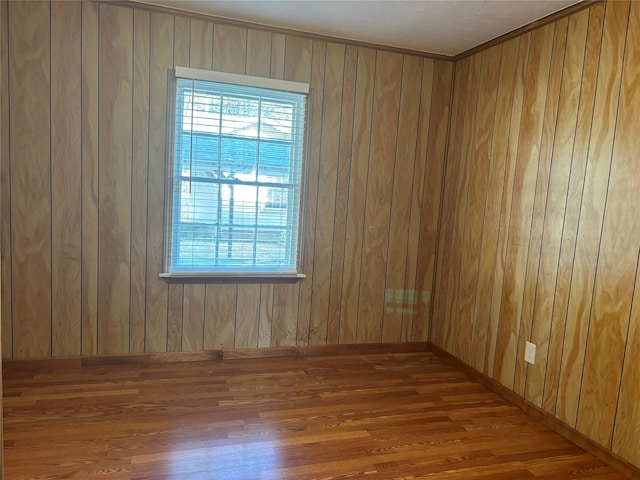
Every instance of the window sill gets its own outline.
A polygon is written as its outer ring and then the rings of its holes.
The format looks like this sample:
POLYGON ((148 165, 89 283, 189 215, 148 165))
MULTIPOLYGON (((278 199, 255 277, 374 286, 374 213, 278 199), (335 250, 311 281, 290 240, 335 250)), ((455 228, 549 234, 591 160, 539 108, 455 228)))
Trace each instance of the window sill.
POLYGON ((160 273, 158 277, 170 283, 293 283, 306 279, 306 274, 284 274, 270 273, 220 274, 198 273, 160 273))

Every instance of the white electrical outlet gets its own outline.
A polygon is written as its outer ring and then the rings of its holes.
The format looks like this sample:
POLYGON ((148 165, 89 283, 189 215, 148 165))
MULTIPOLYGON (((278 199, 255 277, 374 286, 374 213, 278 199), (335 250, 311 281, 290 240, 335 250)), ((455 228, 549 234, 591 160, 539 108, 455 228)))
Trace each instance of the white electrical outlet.
POLYGON ((536 345, 532 343, 527 341, 526 343, 525 356, 525 361, 533 365, 535 363, 536 345))

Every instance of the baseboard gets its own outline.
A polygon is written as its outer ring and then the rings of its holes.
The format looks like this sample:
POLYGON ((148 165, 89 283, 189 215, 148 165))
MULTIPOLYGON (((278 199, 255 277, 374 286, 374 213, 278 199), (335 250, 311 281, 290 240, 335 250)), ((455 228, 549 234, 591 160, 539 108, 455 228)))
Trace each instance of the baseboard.
POLYGON ((573 443, 606 463, 631 479, 640 480, 640 469, 617 455, 542 409, 520 396, 497 381, 482 373, 436 345, 429 343, 429 350, 435 354, 506 400, 522 410, 531 417, 539 421, 573 443))
POLYGON ((287 346, 281 347, 199 351, 195 352, 172 352, 116 354, 101 355, 28 359, 3 359, 4 364, 11 369, 45 368, 59 368, 85 366, 116 365, 128 365, 162 363, 231 360, 238 359, 331 355, 370 354, 426 352, 430 346, 428 342, 408 342, 403 343, 353 344, 306 346, 287 346))

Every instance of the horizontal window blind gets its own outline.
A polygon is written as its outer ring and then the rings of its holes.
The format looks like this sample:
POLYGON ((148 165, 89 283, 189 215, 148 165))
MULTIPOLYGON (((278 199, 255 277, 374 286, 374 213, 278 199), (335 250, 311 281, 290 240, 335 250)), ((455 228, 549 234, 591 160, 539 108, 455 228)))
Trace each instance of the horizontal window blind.
MULTIPOLYGON (((192 78, 176 77, 175 103, 169 215, 168 224, 166 269, 169 274, 241 275, 246 274, 298 274, 301 215, 301 191, 306 97, 305 93, 192 78)), ((268 83, 269 79, 260 79, 261 83, 268 83)))

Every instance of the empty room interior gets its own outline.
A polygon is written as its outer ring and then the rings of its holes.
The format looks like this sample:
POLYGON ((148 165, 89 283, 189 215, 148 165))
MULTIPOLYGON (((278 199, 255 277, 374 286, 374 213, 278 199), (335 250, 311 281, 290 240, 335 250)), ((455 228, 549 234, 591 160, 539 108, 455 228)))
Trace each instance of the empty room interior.
POLYGON ((0 470, 6 480, 103 479, 123 480, 516 479, 640 479, 640 121, 640 1, 437 0, 429 1, 1 1, 0 8, 0 195, 2 414, 0 470))

